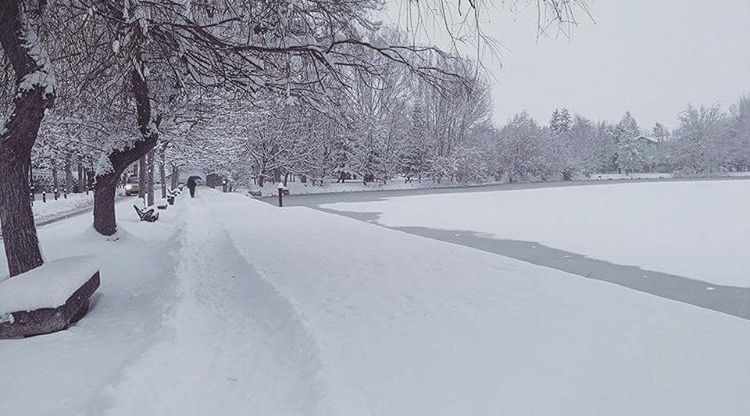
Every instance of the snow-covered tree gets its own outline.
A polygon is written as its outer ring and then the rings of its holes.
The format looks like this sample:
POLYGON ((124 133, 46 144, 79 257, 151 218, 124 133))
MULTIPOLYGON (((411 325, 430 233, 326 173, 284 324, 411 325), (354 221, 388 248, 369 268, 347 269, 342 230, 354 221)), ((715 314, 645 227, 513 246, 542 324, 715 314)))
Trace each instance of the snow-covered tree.
POLYGON ((542 129, 525 111, 515 115, 507 125, 501 130, 498 145, 499 162, 510 182, 527 179, 531 175, 536 175, 550 168, 542 166, 544 156, 542 149, 542 129))
POLYGON ((28 176, 31 154, 45 111, 53 106, 56 94, 56 86, 53 67, 42 39, 39 35, 39 28, 46 12, 46 2, 35 2, 19 0, 2 0, 0 4, 0 45, 2 49, 1 61, 9 64, 11 74, 4 77, 13 81, 2 88, 7 110, 0 120, 0 175, 3 179, 3 184, 0 188, 0 218, 10 276, 14 276, 40 266, 43 262, 34 223, 32 210, 28 203, 29 187, 28 176))
POLYGON ((746 95, 741 98, 730 110, 728 124, 727 128, 716 144, 719 148, 719 158, 728 171, 747 171, 750 167, 750 96, 746 95))
POLYGON ((678 164, 685 173, 692 174, 701 174, 715 171, 719 168, 720 162, 719 153, 716 144, 719 137, 726 133, 725 115, 718 105, 708 107, 704 106, 696 107, 689 105, 686 110, 679 114, 680 125, 675 134, 679 137, 678 142, 676 159, 678 164))
POLYGON ((566 108, 554 110, 550 122, 548 135, 546 135, 548 139, 545 144, 546 157, 550 165, 553 172, 559 173, 563 180, 570 180, 580 164, 574 151, 572 131, 573 121, 569 112, 566 108))

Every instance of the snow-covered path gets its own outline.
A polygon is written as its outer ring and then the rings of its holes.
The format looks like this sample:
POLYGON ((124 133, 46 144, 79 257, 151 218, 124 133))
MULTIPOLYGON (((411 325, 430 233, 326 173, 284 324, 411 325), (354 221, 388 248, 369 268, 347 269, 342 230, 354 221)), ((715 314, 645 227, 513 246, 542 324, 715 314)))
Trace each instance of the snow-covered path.
POLYGON ((199 199, 187 200, 180 238, 179 262, 175 271, 177 299, 165 319, 165 336, 128 368, 120 382, 107 392, 111 397, 110 415, 293 415, 317 413, 323 392, 323 385, 316 377, 319 371, 316 347, 306 328, 291 306, 260 278, 237 251, 222 227, 199 199))

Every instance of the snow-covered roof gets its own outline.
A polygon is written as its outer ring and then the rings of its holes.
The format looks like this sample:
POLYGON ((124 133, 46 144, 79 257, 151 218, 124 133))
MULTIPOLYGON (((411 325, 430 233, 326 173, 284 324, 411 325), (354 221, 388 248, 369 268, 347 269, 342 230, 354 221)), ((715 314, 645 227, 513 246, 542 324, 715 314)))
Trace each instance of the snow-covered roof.
POLYGON ((646 141, 654 144, 658 144, 660 142, 657 139, 643 135, 640 135, 630 140, 635 141, 646 141))

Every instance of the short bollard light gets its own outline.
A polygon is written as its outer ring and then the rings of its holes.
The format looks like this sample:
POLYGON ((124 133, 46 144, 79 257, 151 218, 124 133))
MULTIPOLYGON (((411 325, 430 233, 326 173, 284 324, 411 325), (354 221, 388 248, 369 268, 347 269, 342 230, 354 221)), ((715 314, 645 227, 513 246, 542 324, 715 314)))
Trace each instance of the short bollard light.
POLYGON ((282 182, 279 182, 277 186, 278 194, 278 205, 279 207, 283 207, 283 192, 284 186, 282 182))
POLYGON ((46 190, 43 190, 42 193, 42 202, 45 203, 46 203, 46 190))

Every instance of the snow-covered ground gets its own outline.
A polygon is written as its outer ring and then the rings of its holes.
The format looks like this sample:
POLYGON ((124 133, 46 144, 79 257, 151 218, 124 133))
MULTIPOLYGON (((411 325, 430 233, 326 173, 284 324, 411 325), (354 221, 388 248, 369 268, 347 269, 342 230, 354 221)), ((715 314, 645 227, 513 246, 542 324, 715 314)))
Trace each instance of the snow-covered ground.
MULTIPOLYGON (((82 193, 69 193, 65 199, 62 195, 56 201, 53 195, 47 195, 47 199, 44 203, 40 195, 36 195, 32 208, 34 215, 36 224, 46 224, 73 215, 84 212, 93 207, 94 197, 93 191, 88 194, 82 193)), ((117 194, 117 198, 124 198, 133 201, 130 205, 137 203, 143 204, 134 196, 126 198, 122 190, 118 190, 117 194)), ((157 194, 160 195, 160 189, 157 185, 157 194)))
POLYGON ((88 194, 82 193, 74 193, 68 194, 67 198, 60 197, 57 201, 52 195, 47 195, 47 202, 42 202, 41 197, 37 196, 32 208, 34 214, 35 220, 37 224, 43 224, 65 216, 79 212, 89 207, 93 206, 93 191, 88 194))
MULTIPOLYGON (((97 235, 91 228, 91 213, 82 214, 38 228, 46 260, 91 254, 99 259, 102 280, 100 290, 94 295, 90 314, 68 331, 20 340, 0 340, 0 415, 62 415, 101 414, 98 410, 107 402, 104 391, 120 374, 131 360, 143 353, 155 340, 164 336, 161 321, 166 309, 173 303, 174 280, 170 275, 175 261, 175 245, 169 242, 176 232, 175 224, 180 220, 179 207, 155 224, 138 223, 129 199, 118 203, 119 239, 111 241, 97 235)), ((6 271, 5 257, 1 255, 0 267, 6 271)))
POLYGON ((382 201, 327 204, 322 207, 342 211, 379 213, 378 222, 390 226, 418 226, 438 229, 472 231, 503 239, 530 241, 620 264, 635 265, 648 269, 729 286, 750 287, 750 259, 747 255, 747 237, 750 233, 750 220, 746 208, 750 200, 750 181, 734 180, 730 181, 713 181, 641 183, 440 195, 429 195, 389 198, 382 201))
POLYGON ((40 229, 47 259, 76 255, 99 255, 102 266, 102 285, 89 316, 65 332, 21 340, 0 341, 0 414, 47 415, 462 415, 630 415, 635 414, 744 415, 750 412, 750 389, 745 381, 750 371, 750 322, 469 248, 427 239, 306 208, 276 208, 247 197, 200 188, 196 200, 182 196, 155 224, 137 223, 129 203, 119 203, 121 239, 110 242, 91 233, 89 215, 76 216, 40 229))

